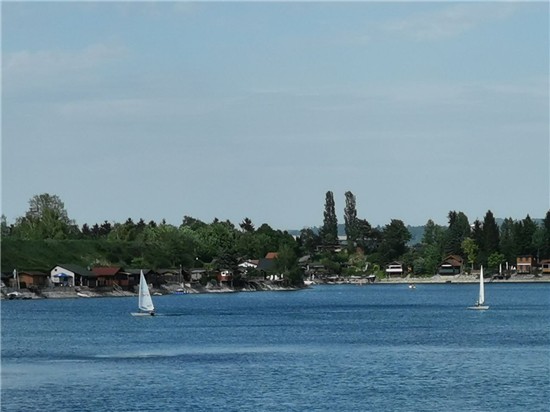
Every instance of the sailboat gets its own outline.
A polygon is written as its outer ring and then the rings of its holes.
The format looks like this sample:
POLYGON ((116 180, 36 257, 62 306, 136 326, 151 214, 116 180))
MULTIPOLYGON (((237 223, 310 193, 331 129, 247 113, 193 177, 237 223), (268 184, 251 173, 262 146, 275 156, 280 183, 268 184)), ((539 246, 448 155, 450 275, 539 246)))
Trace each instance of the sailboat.
POLYGON ((484 283, 483 266, 481 266, 480 276, 479 291, 479 296, 478 301, 477 301, 475 306, 468 307, 468 309, 479 310, 485 310, 489 309, 489 306, 485 305, 484 306, 485 301, 484 288, 484 283))
POLYGON ((132 316, 155 316, 154 307, 152 300, 149 290, 143 271, 141 271, 140 274, 139 292, 138 297, 138 304, 139 312, 131 312, 132 316))

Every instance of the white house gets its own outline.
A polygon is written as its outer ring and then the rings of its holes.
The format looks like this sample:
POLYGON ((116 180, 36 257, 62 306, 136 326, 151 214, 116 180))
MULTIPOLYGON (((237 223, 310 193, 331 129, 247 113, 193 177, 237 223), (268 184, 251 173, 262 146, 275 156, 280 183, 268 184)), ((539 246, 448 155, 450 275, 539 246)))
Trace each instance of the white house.
POLYGON ((95 286, 96 275, 84 268, 77 265, 67 264, 60 264, 50 270, 50 280, 54 286, 95 286))
POLYGON ((385 271, 388 276, 402 276, 404 271, 402 262, 391 262, 391 263, 387 265, 385 271))

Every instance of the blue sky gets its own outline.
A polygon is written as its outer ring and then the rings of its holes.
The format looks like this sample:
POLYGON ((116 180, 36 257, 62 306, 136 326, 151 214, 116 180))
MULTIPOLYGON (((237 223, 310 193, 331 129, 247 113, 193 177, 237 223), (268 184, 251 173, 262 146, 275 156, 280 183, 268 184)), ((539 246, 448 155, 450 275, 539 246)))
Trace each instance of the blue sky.
POLYGON ((77 224, 145 219, 180 224, 185 214, 209 222, 216 218, 237 224, 247 217, 257 226, 266 223, 277 229, 295 229, 322 224, 325 193, 333 190, 339 220, 343 223, 344 193, 349 190, 356 195, 358 216, 380 226, 398 218, 411 225, 422 225, 429 219, 446 225, 449 210, 463 211, 472 222, 490 209, 497 218, 543 217, 550 207, 549 160, 549 6, 547 2, 346 2, 250 2, 202 3, 180 2, 2 2, 2 211, 10 223, 28 210, 28 200, 39 193, 60 195, 70 216, 77 224))

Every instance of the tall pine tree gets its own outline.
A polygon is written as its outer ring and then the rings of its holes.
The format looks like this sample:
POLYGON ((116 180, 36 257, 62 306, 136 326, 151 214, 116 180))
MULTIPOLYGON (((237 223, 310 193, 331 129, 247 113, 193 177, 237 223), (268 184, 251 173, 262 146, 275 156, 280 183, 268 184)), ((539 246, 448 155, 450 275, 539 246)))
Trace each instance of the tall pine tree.
POLYGON ((356 205, 356 198, 350 190, 345 193, 345 199, 346 205, 344 211, 345 231, 347 238, 349 248, 352 248, 355 244, 358 238, 358 223, 356 205))
POLYGON ((320 232, 322 243, 326 245, 332 244, 336 244, 338 241, 338 226, 335 208, 334 196, 332 191, 328 191, 326 194, 324 216, 323 225, 320 232))
POLYGON ((494 253, 499 251, 500 236, 499 229, 492 212, 488 210, 484 218, 483 225, 483 251, 486 257, 490 256, 494 253))

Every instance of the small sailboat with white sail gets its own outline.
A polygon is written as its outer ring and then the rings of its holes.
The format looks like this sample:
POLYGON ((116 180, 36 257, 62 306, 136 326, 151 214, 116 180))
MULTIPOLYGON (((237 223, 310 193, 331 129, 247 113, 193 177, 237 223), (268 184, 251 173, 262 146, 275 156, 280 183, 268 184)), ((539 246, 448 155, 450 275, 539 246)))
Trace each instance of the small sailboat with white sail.
POLYGON ((138 298, 138 304, 139 312, 131 312, 132 316, 154 316, 155 314, 153 302, 150 294, 148 285, 142 270, 140 273, 140 278, 138 298))
POLYGON ((489 309, 489 306, 485 305, 484 283, 484 281, 483 266, 481 266, 480 274, 479 293, 478 301, 477 301, 475 306, 468 307, 468 309, 477 310, 485 310, 489 309))

